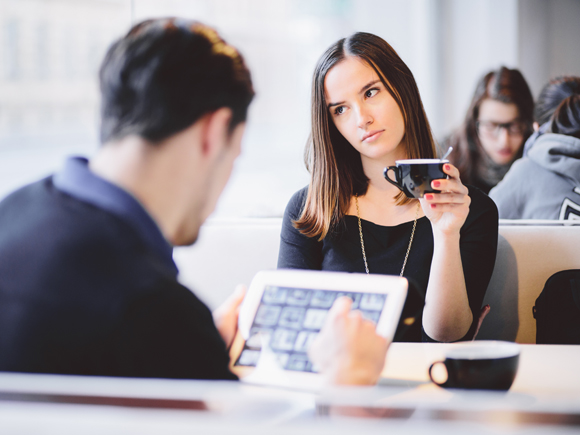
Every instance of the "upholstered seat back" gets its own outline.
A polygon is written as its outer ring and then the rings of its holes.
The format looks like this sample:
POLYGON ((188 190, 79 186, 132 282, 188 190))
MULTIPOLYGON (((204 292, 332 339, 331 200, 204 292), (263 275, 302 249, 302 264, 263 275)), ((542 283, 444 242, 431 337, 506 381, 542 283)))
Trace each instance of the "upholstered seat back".
POLYGON ((498 339, 514 341, 521 343, 536 343, 536 324, 532 312, 535 301, 541 292, 546 281, 554 272, 567 269, 580 268, 580 222, 573 224, 563 224, 547 221, 507 221, 501 220, 499 230, 498 251, 493 275, 483 303, 491 305, 491 310, 483 323, 477 339, 498 339))
MULTIPOLYGON (((580 267, 580 224, 562 224, 546 221, 500 221, 498 251, 494 272, 483 304, 490 304, 491 310, 479 331, 478 339, 498 339, 529 343, 535 343, 535 321, 532 315, 532 308, 548 277, 560 270, 580 267)), ((181 281, 194 291, 211 308, 217 307, 233 290, 238 283, 249 284, 255 273, 260 270, 276 268, 279 245, 281 218, 264 219, 211 220, 203 226, 198 242, 191 247, 175 249, 174 257, 179 268, 181 281)))

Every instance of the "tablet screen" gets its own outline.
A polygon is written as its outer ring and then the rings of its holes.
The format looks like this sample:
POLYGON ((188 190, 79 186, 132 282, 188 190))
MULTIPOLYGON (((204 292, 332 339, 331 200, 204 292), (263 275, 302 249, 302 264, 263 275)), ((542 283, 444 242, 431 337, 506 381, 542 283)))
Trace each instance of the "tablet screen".
POLYGON ((265 287, 251 327, 249 337, 234 365, 239 366, 256 366, 259 359, 263 336, 268 337, 269 346, 274 353, 280 368, 293 371, 308 372, 313 372, 312 365, 307 356, 307 349, 322 327, 329 309, 338 297, 347 296, 353 300, 352 308, 360 311, 363 317, 377 323, 386 301, 387 295, 383 293, 364 293, 314 289, 294 288, 269 285, 265 287))

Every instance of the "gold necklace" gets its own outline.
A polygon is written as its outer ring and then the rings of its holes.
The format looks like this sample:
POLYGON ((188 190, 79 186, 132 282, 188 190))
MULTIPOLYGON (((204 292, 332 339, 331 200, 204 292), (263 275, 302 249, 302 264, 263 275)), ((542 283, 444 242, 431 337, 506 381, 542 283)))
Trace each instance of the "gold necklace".
MULTIPOLYGON (((369 270, 364 245, 362 227, 361 223, 360 214, 358 202, 358 194, 355 194, 355 202, 356 206, 360 238, 363 258, 366 272, 366 274, 369 274, 369 270)), ((412 244, 416 227, 420 206, 418 202, 416 212, 411 235, 409 243, 400 274, 402 278, 405 269, 412 244)))

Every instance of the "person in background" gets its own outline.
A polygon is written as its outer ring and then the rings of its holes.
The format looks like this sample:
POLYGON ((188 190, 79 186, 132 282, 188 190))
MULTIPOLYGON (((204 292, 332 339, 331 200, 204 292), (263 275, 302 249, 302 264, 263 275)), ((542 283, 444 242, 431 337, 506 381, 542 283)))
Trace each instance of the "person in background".
POLYGON ((537 138, 547 131, 550 126, 550 120, 553 114, 562 101, 574 94, 580 93, 580 77, 568 76, 559 76, 551 80, 543 87, 538 96, 534 109, 534 124, 533 122, 534 133, 529 137, 524 146, 524 156, 526 156, 537 138))
MULTIPOLYGON (((290 199, 283 218, 278 267, 398 275, 409 278, 420 297, 419 314, 410 327, 400 322, 395 341, 453 341, 472 339, 480 323, 483 298, 493 270, 497 248, 498 220, 495 204, 481 191, 464 186, 457 170, 452 164, 444 164, 444 170, 449 178, 432 181, 432 187, 441 191, 419 199, 409 199, 384 179, 383 170, 403 158, 435 158, 435 145, 413 74, 390 45, 378 36, 367 33, 356 33, 333 44, 319 59, 313 76, 311 114, 311 135, 306 148, 307 166, 311 175, 311 183, 290 199)), ((409 297, 403 311, 403 321, 414 313, 414 300, 409 297)))
MULTIPOLYGON (((191 291, 178 283, 178 271, 172 259, 172 246, 194 244, 201 226, 214 208, 240 151, 247 111, 254 94, 250 74, 240 54, 209 27, 187 19, 169 18, 143 21, 109 48, 100 70, 102 146, 90 162, 82 158, 69 158, 60 172, 13 192, 0 203, 0 371, 110 376, 209 379, 238 379, 229 369, 228 348, 236 334, 237 314, 244 292, 239 291, 213 314, 191 291)), ((349 300, 336 300, 314 350, 314 356, 325 355, 320 364, 330 383, 375 384, 383 368, 388 342, 377 334, 373 324, 350 310, 349 300)))
POLYGON ((498 206, 500 218, 509 219, 545 219, 576 220, 580 219, 580 77, 568 77, 552 79, 541 91, 535 113, 538 131, 528 145, 527 155, 515 163, 502 181, 489 193, 498 206))
POLYGON ((487 73, 478 83, 464 121, 460 128, 442 142, 442 152, 452 145, 454 150, 449 157, 450 162, 457 166, 463 182, 477 187, 486 193, 502 179, 514 161, 522 156, 523 145, 532 132, 533 112, 534 105, 533 98, 527 83, 519 70, 502 67, 497 70, 487 73))

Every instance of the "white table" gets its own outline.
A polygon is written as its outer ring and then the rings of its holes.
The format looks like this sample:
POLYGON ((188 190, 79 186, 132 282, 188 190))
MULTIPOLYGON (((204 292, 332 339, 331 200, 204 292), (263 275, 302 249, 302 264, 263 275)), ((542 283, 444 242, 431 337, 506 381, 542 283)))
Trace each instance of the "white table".
MULTIPOLYGON (((453 390, 442 389, 429 381, 428 369, 432 362, 444 359, 445 351, 454 345, 450 344, 414 343, 393 343, 390 348, 380 384, 384 388, 390 387, 391 393, 381 396, 380 390, 365 397, 358 395, 358 400, 377 407, 423 411, 423 418, 438 418, 461 419, 506 422, 527 422, 532 423, 550 419, 568 424, 575 422, 576 428, 580 434, 580 346, 564 345, 522 345, 518 371, 514 383, 508 393, 453 390)), ((338 393, 333 393, 332 404, 343 399, 338 393)))
POLYGON ((431 434, 530 433, 571 434, 580 432, 580 346, 552 346, 522 345, 519 372, 509 393, 493 393, 444 390, 428 382, 427 370, 431 362, 442 358, 449 345, 396 343, 390 347, 380 386, 370 388, 337 388, 317 394, 253 386, 238 382, 227 382, 83 377, 0 373, 0 434, 52 433, 65 434, 117 433, 146 434, 168 433, 257 434, 331 434, 380 433, 431 434), (319 414, 333 414, 330 419, 319 414))
MULTIPOLYGON (((518 372, 510 393, 516 392, 535 395, 553 393, 566 395, 570 393, 574 393, 580 396, 580 346, 570 345, 545 345, 523 344, 521 348, 521 354, 518 372)), ((381 377, 394 379, 420 381, 429 382, 428 369, 432 362, 444 359, 445 351, 454 345, 452 344, 426 343, 393 343, 388 350, 386 365, 381 377)), ((442 390, 434 385, 430 385, 435 389, 442 390)))

